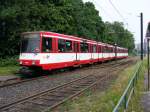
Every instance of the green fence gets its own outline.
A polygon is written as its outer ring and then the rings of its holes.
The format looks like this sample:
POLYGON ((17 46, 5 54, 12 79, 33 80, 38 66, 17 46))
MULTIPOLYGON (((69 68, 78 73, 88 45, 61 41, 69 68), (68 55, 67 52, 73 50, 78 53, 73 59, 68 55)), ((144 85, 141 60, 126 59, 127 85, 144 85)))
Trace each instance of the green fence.
POLYGON ((133 95, 135 87, 135 85, 136 85, 140 70, 141 66, 141 62, 140 62, 137 67, 136 72, 135 70, 134 74, 129 83, 121 97, 114 109, 113 112, 120 112, 118 111, 123 109, 125 111, 127 108, 132 95, 133 95))

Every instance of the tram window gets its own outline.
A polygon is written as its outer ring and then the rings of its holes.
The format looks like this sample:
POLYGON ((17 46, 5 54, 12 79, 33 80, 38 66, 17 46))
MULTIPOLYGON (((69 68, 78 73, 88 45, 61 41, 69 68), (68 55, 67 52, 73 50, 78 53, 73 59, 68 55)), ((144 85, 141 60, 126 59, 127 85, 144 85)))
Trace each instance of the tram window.
POLYGON ((52 38, 48 38, 44 37, 42 39, 42 51, 45 52, 51 52, 52 50, 52 38))
POLYGON ((93 50, 93 45, 90 44, 90 51, 92 54, 93 50))
POLYGON ((110 51, 110 48, 108 46, 107 48, 107 53, 111 52, 110 51))
POLYGON ((102 53, 104 53, 104 46, 102 46, 102 53))
POLYGON ((101 53, 101 46, 98 46, 98 53, 101 53))
POLYGON ((102 46, 100 46, 99 49, 100 50, 99 53, 102 53, 102 46))
POLYGON ((150 31, 150 22, 148 25, 148 34, 150 31))
POLYGON ((82 53, 83 52, 88 53, 89 49, 88 51, 88 44, 86 43, 80 43, 80 48, 82 53))
POLYGON ((104 46, 104 53, 107 53, 107 48, 108 47, 104 46))
POLYGON ((109 49, 106 45, 106 53, 110 52, 109 51, 109 49))
POLYGON ((101 52, 104 53, 104 46, 101 47, 101 52))
POLYGON ((103 52, 106 53, 106 47, 104 45, 103 50, 103 52))
POLYGON ((65 44, 66 42, 66 52, 72 52, 72 42, 68 40, 66 40, 65 44))
POLYGON ((79 52, 79 44, 76 42, 74 42, 74 52, 79 52))
POLYGON ((93 53, 96 53, 96 45, 94 45, 93 48, 93 53))
POLYGON ((84 44, 82 43, 80 43, 80 46, 81 52, 84 52, 84 44))
POLYGON ((86 43, 84 44, 85 48, 85 52, 88 53, 89 52, 88 48, 88 44, 86 43))
POLYGON ((100 46, 98 44, 97 49, 98 54, 100 51, 100 46))
POLYGON ((111 52, 110 51, 109 47, 105 48, 107 49, 107 53, 111 52))
POLYGON ((61 39, 59 39, 58 42, 58 51, 61 52, 65 52, 65 40, 61 39))
POLYGON ((110 51, 109 49, 110 53, 112 52, 112 48, 110 46, 110 51))

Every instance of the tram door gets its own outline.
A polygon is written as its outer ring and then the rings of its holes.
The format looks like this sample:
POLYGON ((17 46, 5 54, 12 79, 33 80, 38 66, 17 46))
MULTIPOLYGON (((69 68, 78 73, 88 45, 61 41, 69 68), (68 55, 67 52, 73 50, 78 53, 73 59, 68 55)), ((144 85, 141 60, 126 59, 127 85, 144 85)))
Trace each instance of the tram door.
POLYGON ((78 56, 79 50, 79 43, 78 42, 74 42, 74 50, 76 57, 75 61, 76 59, 76 61, 79 60, 79 54, 78 56))

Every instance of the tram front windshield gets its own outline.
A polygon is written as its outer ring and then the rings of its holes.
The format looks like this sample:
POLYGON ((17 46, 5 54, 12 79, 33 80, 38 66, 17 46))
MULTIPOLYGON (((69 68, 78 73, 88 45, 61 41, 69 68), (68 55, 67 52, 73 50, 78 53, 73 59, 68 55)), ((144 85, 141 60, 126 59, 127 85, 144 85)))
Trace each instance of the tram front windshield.
POLYGON ((38 34, 24 34, 21 41, 21 52, 24 53, 36 53, 40 52, 40 35, 38 34))

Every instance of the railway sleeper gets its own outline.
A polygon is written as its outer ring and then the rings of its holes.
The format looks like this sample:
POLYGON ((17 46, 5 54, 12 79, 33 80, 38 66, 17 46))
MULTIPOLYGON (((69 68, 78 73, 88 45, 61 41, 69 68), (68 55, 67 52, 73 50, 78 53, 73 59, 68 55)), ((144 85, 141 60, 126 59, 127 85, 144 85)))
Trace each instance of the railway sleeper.
POLYGON ((71 90, 70 92, 69 89, 64 89, 66 90, 61 90, 60 93, 63 94, 61 93, 68 94, 72 94, 71 90))
POLYGON ((40 106, 44 106, 45 107, 50 106, 44 103, 45 102, 41 102, 38 100, 35 101, 28 101, 28 103, 30 103, 40 106))
POLYGON ((39 98, 41 99, 47 102, 47 101, 51 102, 52 101, 57 101, 53 98, 49 97, 42 97, 44 98, 39 98))
POLYGON ((0 112, 38 112, 38 111, 43 109, 46 107, 40 106, 36 107, 38 106, 34 104, 28 104, 30 103, 26 104, 26 102, 24 103, 19 104, 14 107, 6 109, 7 110, 3 110, 0 112))
POLYGON ((20 107, 18 104, 18 109, 22 111, 23 112, 39 112, 44 109, 46 109, 44 108, 48 106, 38 105, 38 107, 36 103, 25 102, 23 107, 20 107))
POLYGON ((51 105, 52 105, 57 102, 61 100, 57 100, 53 98, 42 98, 46 101, 43 102, 50 106, 51 105))
POLYGON ((86 87, 92 85, 90 84, 82 84, 79 86, 84 87, 86 87))
POLYGON ((62 97, 62 95, 58 93, 53 93, 55 94, 49 94, 45 96, 49 97, 53 97, 51 96, 56 97, 62 97))
POLYGON ((95 80, 93 81, 82 82, 79 84, 93 84, 91 83, 95 82, 95 80))
POLYGON ((57 97, 62 96, 62 94, 67 94, 68 93, 66 89, 66 91, 64 90, 59 90, 61 91, 57 91, 53 94, 49 94, 48 96, 59 96, 57 97))
POLYGON ((75 86, 72 88, 78 89, 79 91, 84 88, 83 87, 83 86, 75 86))
POLYGON ((68 90, 74 92, 75 92, 75 93, 79 91, 80 91, 80 90, 72 88, 68 90))

